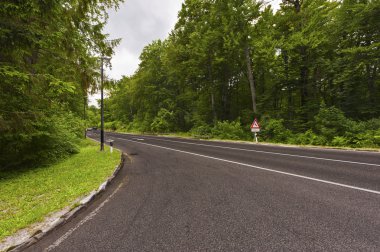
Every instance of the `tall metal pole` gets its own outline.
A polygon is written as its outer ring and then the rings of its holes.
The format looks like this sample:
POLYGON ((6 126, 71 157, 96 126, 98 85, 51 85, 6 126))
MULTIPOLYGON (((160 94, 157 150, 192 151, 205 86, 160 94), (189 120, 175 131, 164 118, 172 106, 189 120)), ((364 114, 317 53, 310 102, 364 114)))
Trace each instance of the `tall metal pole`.
POLYGON ((103 66, 103 55, 101 58, 101 131, 100 138, 101 146, 100 150, 103 151, 104 151, 104 110, 103 93, 103 71, 104 73, 103 66))

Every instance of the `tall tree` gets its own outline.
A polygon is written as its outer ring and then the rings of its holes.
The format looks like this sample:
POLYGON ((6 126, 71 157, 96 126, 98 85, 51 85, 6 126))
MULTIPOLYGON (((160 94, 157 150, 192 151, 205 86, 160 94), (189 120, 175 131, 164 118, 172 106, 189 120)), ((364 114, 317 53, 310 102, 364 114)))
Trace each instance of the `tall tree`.
POLYGON ((107 35, 102 32, 107 19, 107 8, 117 7, 119 1, 115 0, 57 1, 41 1, 35 0, 15 1, 5 0, 0 2, 0 108, 0 167, 16 165, 22 163, 37 163, 55 160, 76 151, 75 142, 82 133, 80 118, 83 112, 83 102, 89 88, 95 86, 98 66, 95 55, 103 53, 111 56, 114 46, 106 43, 107 35))
POLYGON ((185 0, 179 13, 177 24, 167 39, 163 41, 156 41, 147 46, 142 53, 140 67, 135 74, 120 81, 117 89, 112 93, 109 103, 119 110, 118 114, 127 116, 116 116, 111 119, 117 121, 120 117, 130 129, 144 129, 144 131, 171 130, 187 131, 192 128, 206 129, 210 126, 219 125, 219 121, 230 120, 239 120, 244 126, 248 126, 254 115, 261 116, 265 122, 275 118, 285 122, 287 128, 299 133, 315 128, 315 123, 321 121, 321 114, 337 110, 327 108, 336 106, 345 112, 351 119, 368 119, 380 116, 379 101, 379 35, 376 29, 379 22, 379 0, 343 1, 315 0, 284 0, 277 12, 260 1, 240 0, 185 0))

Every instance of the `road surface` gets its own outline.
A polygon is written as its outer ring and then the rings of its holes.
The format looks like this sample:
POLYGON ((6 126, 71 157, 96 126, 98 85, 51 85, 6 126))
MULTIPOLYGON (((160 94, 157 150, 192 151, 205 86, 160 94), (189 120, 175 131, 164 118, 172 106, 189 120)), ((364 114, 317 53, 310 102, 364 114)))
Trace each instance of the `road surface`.
MULTIPOLYGON (((106 133, 106 140, 113 139, 116 147, 129 155, 130 159, 107 191, 71 221, 53 232, 31 247, 26 251, 235 251, 380 251, 380 153, 272 146, 204 141, 110 133, 106 133)), ((98 140, 100 134, 93 132, 88 135, 98 140)))

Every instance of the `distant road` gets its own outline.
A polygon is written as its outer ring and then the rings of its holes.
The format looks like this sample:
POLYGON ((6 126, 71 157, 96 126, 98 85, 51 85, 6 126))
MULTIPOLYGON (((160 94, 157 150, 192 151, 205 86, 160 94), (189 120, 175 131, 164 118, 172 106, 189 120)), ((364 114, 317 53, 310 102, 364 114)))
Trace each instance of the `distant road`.
MULTIPOLYGON (((106 138, 114 140, 115 146, 130 155, 131 160, 124 167, 110 189, 73 220, 41 240, 26 251, 214 251, 380 251, 380 152, 368 152, 302 148, 192 140, 175 138, 106 133, 106 138)), ((99 134, 94 132, 88 135, 98 140, 99 134)))

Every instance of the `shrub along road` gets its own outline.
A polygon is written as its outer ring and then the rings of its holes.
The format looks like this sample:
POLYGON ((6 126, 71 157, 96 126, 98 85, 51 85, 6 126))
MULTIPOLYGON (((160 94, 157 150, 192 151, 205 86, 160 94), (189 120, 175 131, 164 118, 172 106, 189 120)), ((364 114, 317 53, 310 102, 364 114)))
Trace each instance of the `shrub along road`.
MULTIPOLYGON (((127 163, 110 189, 88 208, 69 223, 44 238, 26 251, 235 251, 302 250, 379 251, 380 244, 380 154, 375 152, 364 152, 282 147, 261 145, 239 144, 107 133, 106 138, 115 140, 115 146, 130 155, 132 161, 127 163)), ((94 132, 90 136, 98 139, 98 134, 94 132)))

